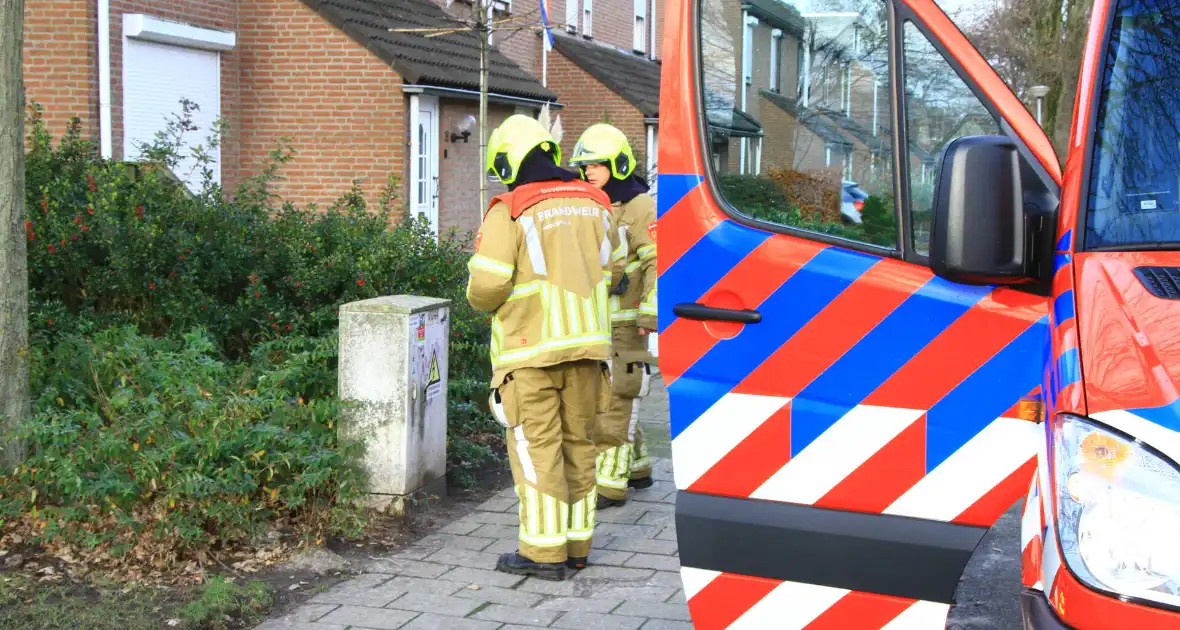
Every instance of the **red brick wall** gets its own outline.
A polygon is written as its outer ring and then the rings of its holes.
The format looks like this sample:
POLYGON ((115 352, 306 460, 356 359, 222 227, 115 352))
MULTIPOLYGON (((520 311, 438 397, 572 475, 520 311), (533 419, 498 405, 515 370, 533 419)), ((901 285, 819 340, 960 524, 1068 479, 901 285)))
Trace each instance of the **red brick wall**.
MULTIPOLYGON (((479 142, 478 131, 473 131, 467 142, 449 143, 449 131, 466 115, 478 116, 478 103, 469 101, 443 100, 440 104, 440 154, 439 225, 441 234, 453 227, 462 232, 475 232, 481 224, 484 209, 479 205, 479 189, 481 178, 479 171, 479 142)), ((489 104, 488 111, 489 124, 488 133, 514 113, 514 108, 489 104)), ((505 187, 496 183, 488 182, 488 199, 505 191, 505 187)))
MULTIPOLYGON (((240 3, 233 0, 110 0, 111 106, 113 155, 116 159, 123 158, 124 137, 123 102, 123 14, 140 13, 163 19, 178 21, 201 27, 237 31, 239 24, 238 15, 240 3)), ((240 49, 220 53, 221 73, 221 115, 227 122, 228 128, 221 145, 222 184, 229 189, 239 180, 240 129, 237 114, 240 109, 240 49)), ((196 133, 202 142, 210 130, 202 129, 196 133)))
MULTIPOLYGON (((611 123, 625 133, 635 154, 638 164, 645 164, 645 153, 646 133, 643 116, 634 106, 555 50, 549 57, 549 85, 565 106, 560 112, 564 134, 562 141, 563 161, 569 156, 575 143, 584 130, 591 125, 602 122, 609 116, 611 123)), ((594 8, 597 14, 598 8, 597 1, 594 8)))
POLYGON ((24 75, 27 102, 42 104, 48 129, 56 135, 63 132, 71 117, 81 118, 86 136, 98 140, 97 58, 95 4, 92 0, 26 0, 25 12, 24 75))
POLYGON ((405 125, 408 98, 403 94, 401 79, 391 68, 298 0, 251 0, 241 5, 238 45, 242 90, 237 121, 241 134, 242 172, 255 173, 271 150, 286 136, 297 153, 295 159, 281 170, 287 179, 277 185, 277 192, 296 204, 329 203, 350 188, 353 178, 362 178, 365 193, 374 200, 392 172, 400 178, 402 199, 406 197, 407 168, 404 159, 408 142, 405 125))
MULTIPOLYGON (((759 98, 761 120, 764 126, 764 137, 762 151, 762 173, 766 174, 770 168, 790 168, 805 172, 817 171, 825 168, 825 141, 802 125, 792 116, 764 97, 759 98)), ((835 149, 831 157, 833 166, 843 168, 843 155, 835 149)))
POLYGON ((629 51, 633 50, 634 12, 633 0, 594 0, 592 16, 592 37, 595 41, 629 51))

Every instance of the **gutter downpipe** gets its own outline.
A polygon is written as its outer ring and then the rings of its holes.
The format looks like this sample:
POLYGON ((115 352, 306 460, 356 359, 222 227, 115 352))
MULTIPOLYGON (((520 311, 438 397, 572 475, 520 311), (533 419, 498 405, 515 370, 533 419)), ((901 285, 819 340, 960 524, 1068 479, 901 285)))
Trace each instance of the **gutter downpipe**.
POLYGON ((657 41, 657 19, 656 11, 657 7, 656 0, 650 0, 648 12, 650 25, 650 42, 648 48, 648 58, 653 61, 657 58, 657 45, 660 45, 657 41))
POLYGON ((111 78, 110 55, 110 0, 96 0, 97 23, 96 27, 98 60, 99 120, 100 150, 102 158, 110 160, 113 156, 112 124, 111 115, 111 78))
POLYGON ((550 47, 548 34, 543 32, 542 37, 541 82, 542 86, 548 88, 547 78, 548 64, 548 59, 550 47))
POLYGON ((648 123, 646 125, 646 149, 645 153, 646 163, 646 174, 650 180, 653 170, 657 163, 656 156, 655 137, 655 124, 648 123))

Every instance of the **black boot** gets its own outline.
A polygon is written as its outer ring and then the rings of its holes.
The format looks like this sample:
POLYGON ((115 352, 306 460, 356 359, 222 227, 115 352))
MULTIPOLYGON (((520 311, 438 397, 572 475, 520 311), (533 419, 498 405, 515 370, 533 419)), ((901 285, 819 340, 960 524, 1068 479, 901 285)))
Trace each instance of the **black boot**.
POLYGON ((645 477, 641 478, 628 480, 628 487, 634 489, 644 489, 649 488, 655 483, 651 477, 645 477))
POLYGON ((500 556, 496 566, 496 571, 517 575, 533 577, 546 580, 559 581, 566 579, 565 564, 561 563, 537 563, 517 553, 505 553, 500 556))
POLYGON ((597 497, 597 510, 603 510, 612 507, 619 507, 625 505, 627 501, 626 498, 619 500, 609 498, 599 494, 597 497))
POLYGON ((568 568, 574 570, 580 570, 585 568, 588 564, 588 557, 571 557, 573 556, 567 558, 565 565, 568 568))

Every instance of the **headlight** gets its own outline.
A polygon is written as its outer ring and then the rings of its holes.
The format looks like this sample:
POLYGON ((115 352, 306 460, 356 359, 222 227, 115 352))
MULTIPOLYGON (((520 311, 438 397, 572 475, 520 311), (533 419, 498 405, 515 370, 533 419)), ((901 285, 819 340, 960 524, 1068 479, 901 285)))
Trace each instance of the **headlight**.
POLYGON ((1058 532, 1066 563, 1075 574, 1092 588, 1180 607, 1180 475, 1173 465, 1143 447, 1091 422, 1074 416, 1062 415, 1057 418, 1054 434, 1054 459, 1058 532))

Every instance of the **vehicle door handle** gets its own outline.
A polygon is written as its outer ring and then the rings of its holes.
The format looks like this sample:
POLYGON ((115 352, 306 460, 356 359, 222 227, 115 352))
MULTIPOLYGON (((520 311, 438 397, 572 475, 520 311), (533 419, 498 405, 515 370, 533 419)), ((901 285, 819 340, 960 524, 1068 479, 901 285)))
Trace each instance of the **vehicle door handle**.
POLYGON ((745 309, 741 310, 713 307, 698 303, 683 303, 673 306, 673 313, 677 316, 687 319, 703 321, 717 321, 736 322, 746 324, 755 324, 761 322, 761 314, 755 310, 745 309))

